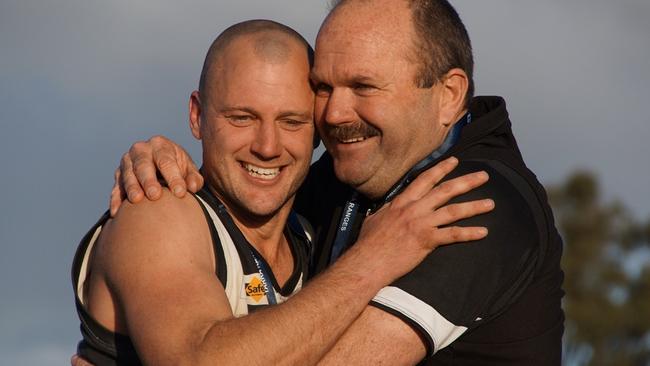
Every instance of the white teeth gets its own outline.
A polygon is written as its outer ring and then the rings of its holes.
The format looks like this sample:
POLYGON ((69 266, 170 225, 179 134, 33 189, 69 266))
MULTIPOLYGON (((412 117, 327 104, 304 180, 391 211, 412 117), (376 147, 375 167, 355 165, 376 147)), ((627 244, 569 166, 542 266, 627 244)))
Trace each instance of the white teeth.
POLYGON ((245 164, 244 166, 251 176, 258 178, 270 180, 274 178, 279 174, 280 170, 279 168, 264 168, 256 166, 249 164, 245 164))
POLYGON ((344 140, 341 140, 342 143, 351 143, 360 142, 366 139, 363 137, 357 137, 355 138, 348 139, 344 140))

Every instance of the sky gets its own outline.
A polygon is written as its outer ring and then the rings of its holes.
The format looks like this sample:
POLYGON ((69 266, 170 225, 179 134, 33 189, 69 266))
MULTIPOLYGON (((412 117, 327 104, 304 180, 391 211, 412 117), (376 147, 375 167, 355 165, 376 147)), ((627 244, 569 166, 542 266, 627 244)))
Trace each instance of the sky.
MULTIPOLYGON (((160 133, 180 142, 198 159, 200 146, 190 135, 187 120, 187 103, 190 92, 196 87, 205 52, 216 35, 234 22, 255 18, 273 19, 294 27, 312 43, 327 9, 326 1, 223 1, 191 0, 185 1, 1 0, 0 5, 0 165, 4 170, 0 184, 0 290, 0 364, 60 365, 66 363, 80 337, 70 281, 70 264, 78 241, 106 208, 113 174, 120 157, 132 143, 160 133)), ((494 0, 488 1, 452 0, 469 30, 475 53, 477 94, 501 95, 506 97, 515 133, 526 162, 544 184, 558 183, 574 171, 587 168, 598 176, 605 199, 622 201, 639 220, 650 218, 650 118, 646 112, 650 53, 650 3, 646 0, 547 0, 494 0)))

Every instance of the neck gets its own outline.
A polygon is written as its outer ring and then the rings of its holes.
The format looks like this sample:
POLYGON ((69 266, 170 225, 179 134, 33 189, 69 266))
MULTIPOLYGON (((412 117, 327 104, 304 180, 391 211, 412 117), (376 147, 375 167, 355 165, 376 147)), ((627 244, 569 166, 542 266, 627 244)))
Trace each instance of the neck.
POLYGON ((418 162, 413 165, 406 173, 402 175, 400 179, 395 182, 393 186, 381 195, 377 197, 367 197, 374 201, 379 201, 377 208, 381 207, 385 202, 389 202, 409 184, 422 172, 437 163, 445 153, 455 145, 460 137, 460 133, 464 126, 471 122, 471 116, 466 111, 462 115, 458 116, 455 123, 451 125, 440 142, 436 144, 436 148, 431 151, 426 155, 420 158, 418 162))
POLYGON ((211 186, 210 189, 219 199, 223 203, 234 222, 247 240, 263 257, 275 273, 274 264, 286 261, 284 257, 288 253, 291 258, 291 253, 288 244, 288 240, 285 236, 284 231, 288 217, 290 213, 294 198, 293 197, 286 202, 276 211, 269 215, 256 215, 240 205, 235 204, 231 202, 223 195, 211 186))
POLYGON ((255 220, 235 214, 232 215, 235 222, 238 227, 251 245, 260 253, 273 269, 274 264, 282 261, 282 256, 286 253, 290 253, 287 239, 284 232, 285 226, 291 207, 290 205, 264 220, 255 220))

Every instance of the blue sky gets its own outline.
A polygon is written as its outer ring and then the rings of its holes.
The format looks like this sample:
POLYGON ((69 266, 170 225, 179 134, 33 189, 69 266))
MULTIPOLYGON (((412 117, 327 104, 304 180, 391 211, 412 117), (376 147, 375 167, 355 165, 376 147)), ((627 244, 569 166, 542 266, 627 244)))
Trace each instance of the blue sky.
MULTIPOLYGON (((113 171, 121 154, 136 140, 162 133, 184 144, 197 158, 200 145, 189 136, 186 107, 189 94, 196 86, 205 51, 215 36, 230 24, 250 18, 268 18, 289 24, 312 41, 326 12, 325 1, 241 1, 236 3, 194 0, 181 2, 173 1, 2 0, 0 8, 0 165, 5 171, 0 182, 0 246, 0 364, 61 365, 72 354, 79 335, 68 270, 78 240, 106 207, 113 171)), ((650 146, 650 119, 646 110, 650 79, 648 64, 650 57, 650 3, 644 0, 492 1, 452 0, 468 27, 475 48, 477 93, 503 95, 508 103, 514 130, 527 163, 544 184, 557 182, 576 169, 590 169, 598 175, 607 199, 620 199, 640 218, 650 217, 650 146)))

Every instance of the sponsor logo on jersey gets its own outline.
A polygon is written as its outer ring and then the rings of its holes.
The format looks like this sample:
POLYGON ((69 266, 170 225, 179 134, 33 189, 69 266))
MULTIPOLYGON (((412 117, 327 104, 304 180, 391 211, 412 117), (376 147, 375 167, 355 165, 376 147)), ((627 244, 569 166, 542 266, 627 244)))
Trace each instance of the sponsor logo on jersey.
POLYGON ((254 303, 259 303, 260 300, 265 297, 265 288, 264 284, 260 279, 258 275, 253 275, 250 281, 244 284, 245 293, 247 297, 251 298, 256 302, 254 303))

